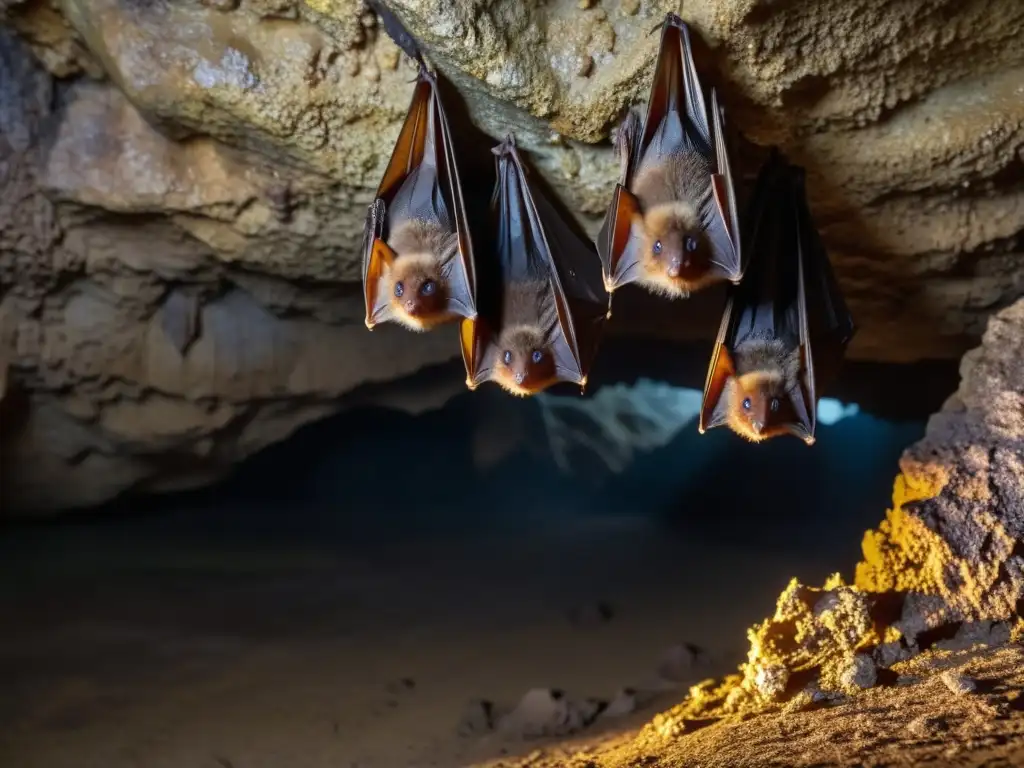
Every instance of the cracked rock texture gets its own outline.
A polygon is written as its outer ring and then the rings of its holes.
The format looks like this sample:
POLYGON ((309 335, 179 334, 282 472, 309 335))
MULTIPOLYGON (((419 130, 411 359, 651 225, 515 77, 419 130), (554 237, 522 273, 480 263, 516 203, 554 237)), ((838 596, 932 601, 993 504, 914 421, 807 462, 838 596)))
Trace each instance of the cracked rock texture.
MULTIPOLYGON (((389 381, 457 355, 452 334, 411 335, 385 327, 371 335, 362 327, 358 249, 363 217, 408 106, 414 70, 359 0, 0 0, 0 479, 3 511, 40 511, 100 502, 128 489, 161 490, 205 483, 251 452, 344 405, 345 394, 362 385, 389 381)), ((808 169, 812 205, 861 329, 850 355, 887 361, 956 356, 979 335, 988 316, 1024 293, 1024 5, 992 0, 687 0, 684 11, 698 38, 698 66, 719 86, 736 147, 734 166, 748 178, 763 147, 776 142, 808 169)), ((647 34, 676 0, 390 0, 388 4, 423 42, 428 56, 462 97, 450 104, 456 128, 464 111, 492 139, 513 129, 539 169, 593 234, 617 176, 609 136, 629 104, 645 98, 658 38, 647 34)), ((490 179, 477 176, 463 185, 489 195, 490 179)))
POLYGON ((778 599, 775 615, 749 630, 749 658, 736 675, 695 686, 686 702, 654 719, 640 737, 655 740, 685 732, 688 722, 785 706, 787 710, 807 708, 898 678, 906 662, 923 651, 955 649, 1024 639, 1024 304, 1024 299, 992 317, 980 346, 963 357, 961 388, 930 421, 924 438, 905 452, 894 490, 894 505, 877 530, 867 532, 852 586, 837 574, 819 589, 793 581, 778 599))

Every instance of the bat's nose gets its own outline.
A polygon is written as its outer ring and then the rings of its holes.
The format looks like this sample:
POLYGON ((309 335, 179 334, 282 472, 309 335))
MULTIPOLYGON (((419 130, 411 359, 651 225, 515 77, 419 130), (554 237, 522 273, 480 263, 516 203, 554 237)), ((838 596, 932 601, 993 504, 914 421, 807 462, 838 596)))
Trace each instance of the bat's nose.
POLYGON ((670 262, 666 270, 669 277, 675 278, 680 276, 683 263, 679 258, 673 258, 670 262))
POLYGON ((526 378, 526 374, 522 371, 518 371, 515 375, 515 380, 517 384, 522 385, 526 378))
POLYGON ((417 309, 417 304, 415 300, 410 299, 405 302, 404 306, 409 314, 414 314, 417 309))
POLYGON ((759 435, 763 432, 764 424, 760 420, 751 420, 751 426, 754 432, 759 435))

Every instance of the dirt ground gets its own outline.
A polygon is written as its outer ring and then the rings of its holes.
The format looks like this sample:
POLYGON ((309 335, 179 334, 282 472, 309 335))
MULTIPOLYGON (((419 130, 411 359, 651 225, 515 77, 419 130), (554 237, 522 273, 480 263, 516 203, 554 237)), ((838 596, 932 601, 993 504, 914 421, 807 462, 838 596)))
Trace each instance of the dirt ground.
POLYGON ((844 701, 801 712, 786 707, 758 716, 723 720, 712 723, 673 723, 670 718, 656 718, 651 727, 586 743, 580 742, 532 752, 526 756, 477 764, 481 768, 691 768, 785 766, 790 768, 912 766, 998 767, 1024 765, 1024 647, 1013 645, 1003 648, 926 655, 898 667, 901 676, 892 684, 880 686, 844 701), (657 731, 683 725, 683 735, 661 736, 657 731), (957 689, 957 681, 966 680, 972 691, 957 689))

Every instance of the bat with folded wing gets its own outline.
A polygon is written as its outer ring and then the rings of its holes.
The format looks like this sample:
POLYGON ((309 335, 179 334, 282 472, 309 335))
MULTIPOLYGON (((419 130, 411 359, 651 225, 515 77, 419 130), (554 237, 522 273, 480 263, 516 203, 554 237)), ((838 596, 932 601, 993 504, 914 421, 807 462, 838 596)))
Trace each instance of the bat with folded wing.
POLYGON ((810 445, 815 442, 816 408, 819 392, 835 378, 856 328, 807 205, 804 170, 787 162, 776 150, 761 170, 751 198, 744 246, 751 262, 741 285, 731 286, 705 384, 699 427, 700 432, 723 425, 751 441, 758 442, 783 434, 793 434, 810 445))
POLYGON ((694 63, 688 26, 675 14, 668 13, 662 25, 661 41, 647 110, 631 109, 618 131, 615 144, 620 164, 620 177, 597 240, 607 291, 635 282, 656 295, 682 299, 707 286, 722 281, 738 282, 743 274, 736 198, 723 128, 724 114, 713 88, 710 92, 710 111, 694 63))
MULTIPOLYGON (((477 314, 475 266, 471 238, 447 119, 439 96, 436 79, 413 48, 420 66, 410 108, 374 200, 369 207, 363 237, 363 282, 367 328, 386 322, 396 322, 412 331, 424 331, 465 317, 471 325, 477 314)), ((406 32, 404 41, 408 46, 411 39, 406 32)), ((392 17, 390 26, 398 25, 392 17)))
POLYGON ((463 357, 473 363, 467 384, 472 390, 485 381, 493 381, 513 395, 530 396, 560 382, 571 382, 584 388, 606 318, 608 298, 603 286, 600 262, 591 242, 575 233, 529 177, 512 135, 492 151, 496 154, 497 182, 492 200, 496 234, 494 272, 490 291, 481 291, 479 331, 475 339, 463 332, 463 357))

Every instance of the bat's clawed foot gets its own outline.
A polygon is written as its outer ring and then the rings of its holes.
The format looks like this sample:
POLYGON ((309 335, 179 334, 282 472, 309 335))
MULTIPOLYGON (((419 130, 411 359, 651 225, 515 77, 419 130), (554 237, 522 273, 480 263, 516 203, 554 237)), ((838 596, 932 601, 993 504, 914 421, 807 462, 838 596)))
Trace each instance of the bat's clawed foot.
MULTIPOLYGON (((675 27, 683 27, 685 23, 679 14, 671 11, 667 12, 663 23, 675 27)), ((682 9, 682 2, 680 2, 680 12, 682 9)))

